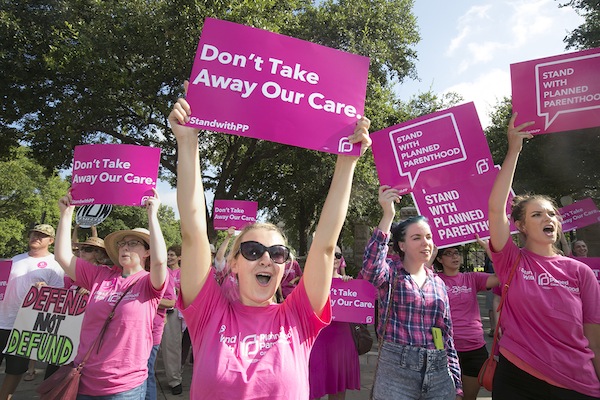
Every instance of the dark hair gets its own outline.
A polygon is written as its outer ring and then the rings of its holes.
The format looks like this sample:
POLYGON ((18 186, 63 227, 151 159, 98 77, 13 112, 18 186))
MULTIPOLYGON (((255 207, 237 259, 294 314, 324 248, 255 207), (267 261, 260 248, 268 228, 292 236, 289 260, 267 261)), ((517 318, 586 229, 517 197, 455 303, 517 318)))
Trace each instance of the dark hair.
POLYGON ((169 251, 173 251, 179 258, 181 255, 181 246, 179 245, 172 245, 167 249, 167 253, 169 251))
POLYGON ((433 263, 434 268, 436 271, 443 272, 443 267, 442 263, 437 259, 442 257, 446 249, 454 249, 458 250, 460 257, 463 257, 463 251, 462 246, 456 245, 452 246, 446 247, 442 249, 438 249, 438 251, 433 263))
POLYGON ((398 242, 404 242, 405 238, 406 232, 409 226, 416 223, 423 222, 428 223, 428 219, 424 216, 418 215, 409 218, 403 221, 392 227, 391 231, 393 244, 392 245, 394 251, 402 257, 404 256, 404 252, 400 250, 398 242))

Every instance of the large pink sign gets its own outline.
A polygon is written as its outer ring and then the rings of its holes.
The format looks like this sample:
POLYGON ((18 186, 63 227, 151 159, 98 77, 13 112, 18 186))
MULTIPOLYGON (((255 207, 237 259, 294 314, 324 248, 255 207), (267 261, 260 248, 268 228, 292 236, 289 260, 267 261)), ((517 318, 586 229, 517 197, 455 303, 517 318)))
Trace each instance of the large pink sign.
POLYGON ((575 130, 600 126, 600 48, 518 63, 511 65, 512 95, 513 110, 519 113, 516 124, 528 121, 535 121, 528 131, 533 135, 575 130))
POLYGON ((369 58, 352 54, 282 35, 225 21, 206 18, 193 66, 187 96, 192 109, 190 125, 198 128, 261 139, 332 153, 358 154, 359 148, 348 143, 347 136, 351 135, 357 120, 363 113, 369 64, 369 58))
MULTIPOLYGON (((476 234, 483 238, 489 238, 488 201, 490 192, 498 171, 494 169, 484 174, 473 176, 462 181, 430 188, 418 187, 412 194, 418 213, 428 218, 432 232, 434 244, 441 248, 453 245, 459 245, 476 241, 476 234)), ((510 205, 512 201, 512 195, 510 195, 507 204, 507 215, 510 211, 510 205)), ((511 224, 511 231, 516 233, 516 228, 511 224)))
POLYGON ((559 209, 561 215, 563 220, 562 225, 562 230, 565 232, 580 228, 600 222, 600 212, 591 198, 586 198, 559 209))
POLYGON ((118 144, 98 144, 75 146, 72 177, 72 205, 107 204, 141 206, 149 196, 153 195, 152 189, 156 187, 160 154, 160 148, 118 144))
POLYGON ((1 302, 4 298, 12 266, 12 260, 0 260, 0 300, 1 302))
POLYGON ((240 230, 249 224, 255 223, 259 203, 250 201, 230 200, 214 200, 213 221, 213 227, 217 230, 226 230, 230 227, 235 227, 236 230, 240 230))
POLYGON ((420 186, 433 187, 453 181, 461 180, 472 175, 482 174, 493 168, 493 160, 474 105, 472 102, 408 121, 371 134, 373 141, 372 147, 380 183, 394 187, 404 194, 412 191, 418 181, 420 186))
POLYGON ((600 285, 600 258, 594 257, 573 257, 573 258, 582 262, 588 265, 592 270, 593 271, 598 282, 600 285))
POLYGON ((344 281, 339 278, 333 278, 332 283, 330 298, 332 309, 332 318, 334 321, 374 324, 374 319, 376 290, 370 282, 362 279, 353 279, 349 281, 344 281))

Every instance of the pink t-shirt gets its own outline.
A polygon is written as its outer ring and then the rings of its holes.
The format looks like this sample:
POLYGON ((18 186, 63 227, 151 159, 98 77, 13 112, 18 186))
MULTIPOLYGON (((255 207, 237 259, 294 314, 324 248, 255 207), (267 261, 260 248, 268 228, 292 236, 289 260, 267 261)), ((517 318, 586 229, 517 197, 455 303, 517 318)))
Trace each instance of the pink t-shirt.
MULTIPOLYGON (((190 395, 191 399, 268 399, 305 400, 309 398, 308 366, 310 350, 320 330, 331 322, 331 308, 328 301, 320 318, 313 311, 301 280, 296 290, 281 304, 275 304, 265 307, 248 307, 239 302, 229 302, 214 279, 207 279, 196 299, 183 311, 191 337, 195 360, 190 395)), ((182 307, 180 295, 178 305, 182 307)))
POLYGON ((561 386, 594 397, 600 397, 600 382, 595 372, 592 360, 595 354, 588 348, 588 341, 583 332, 583 324, 600 324, 600 288, 591 269, 586 265, 571 258, 560 256, 545 257, 517 247, 510 238, 502 250, 492 254, 496 273, 502 282, 506 282, 512 267, 520 251, 521 258, 507 294, 501 318, 503 336, 499 343, 500 351, 505 349, 540 373, 561 386))
POLYGON ((479 306, 477 296, 477 292, 487 290, 486 285, 489 274, 480 272, 473 272, 469 273, 459 273, 455 276, 448 276, 442 273, 438 274, 446 285, 449 300, 453 331, 453 337, 456 350, 462 352, 479 349, 486 344, 483 335, 483 326, 481 320, 479 306))
MULTIPOLYGON (((166 313, 167 309, 159 307, 153 321, 152 335, 153 339, 153 346, 159 345, 161 342, 164 329, 166 313)), ((175 287, 172 281, 171 273, 169 273, 166 280, 165 285, 165 290, 164 294, 162 298, 168 300, 176 300, 175 287)))
POLYGON ((302 271, 297 261, 293 259, 293 261, 285 264, 284 276, 281 283, 281 288, 283 297, 286 298, 298 284, 298 281, 292 283, 296 278, 300 278, 302 275, 302 271))
POLYGON ((127 288, 135 282, 135 286, 130 290, 116 308, 113 320, 109 323, 99 350, 93 349, 83 369, 79 389, 79 394, 101 396, 119 393, 132 389, 144 383, 147 378, 147 363, 152 346, 152 326, 159 302, 165 290, 166 285, 160 290, 153 289, 148 271, 141 271, 125 278, 121 277, 121 269, 116 266, 97 266, 77 258, 75 284, 90 290, 90 296, 82 324, 79 348, 74 361, 76 365, 84 358, 86 353, 98 336, 114 305, 127 288))

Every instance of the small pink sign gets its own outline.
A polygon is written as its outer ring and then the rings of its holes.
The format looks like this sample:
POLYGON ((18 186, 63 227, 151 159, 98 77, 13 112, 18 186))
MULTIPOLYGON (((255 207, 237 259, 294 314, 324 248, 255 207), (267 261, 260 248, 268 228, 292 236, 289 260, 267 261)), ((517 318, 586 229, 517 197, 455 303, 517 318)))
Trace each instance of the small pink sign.
POLYGON ((600 212, 591 198, 586 198, 559 209, 561 215, 563 220, 562 227, 563 232, 567 232, 576 229, 581 228, 600 222, 600 212))
POLYGON ((376 289, 369 281, 361 279, 353 279, 349 281, 344 281, 339 278, 333 278, 330 296, 332 308, 332 319, 339 322, 348 322, 372 324, 374 323, 376 289))
POLYGON ((512 86, 512 102, 513 110, 519 113, 516 125, 528 121, 535 121, 528 131, 533 135, 575 130, 600 126, 600 48, 595 48, 578 52, 518 63, 510 65, 512 86))
MULTIPOLYGON (((475 233, 482 238, 489 238, 488 203, 489 195, 497 173, 496 168, 484 174, 473 176, 462 181, 430 188, 418 187, 412 194, 418 213, 428 218, 432 232, 434 244, 441 248, 453 245, 459 245, 476 241, 475 233)), ((507 214, 510 214, 510 205, 512 201, 512 193, 507 201, 507 214)), ((511 223, 511 232, 517 232, 516 228, 511 223)))
POLYGON ((1 302, 4 298, 12 266, 12 260, 0 260, 0 300, 1 302))
POLYGON ((600 258, 594 257, 572 257, 575 259, 588 265, 592 270, 593 271, 598 282, 600 285, 600 258))
POLYGON ((235 227, 236 230, 240 230, 249 224, 255 223, 259 203, 250 201, 230 200, 214 200, 213 221, 213 227, 217 230, 226 230, 230 227, 235 227))
POLYGON ((192 109, 192 116, 189 125, 202 129, 267 140, 290 145, 332 153, 358 154, 359 148, 348 143, 347 136, 352 134, 357 121, 363 113, 369 64, 369 58, 344 52, 294 38, 222 20, 206 18, 191 73, 187 97, 192 109))
POLYGON ((493 167, 492 158, 473 102, 408 121, 371 134, 373 141, 372 147, 379 180, 382 185, 389 185, 399 190, 401 194, 412 192, 417 182, 421 186, 432 187, 463 179, 468 176, 485 173, 493 167))
POLYGON ((160 157, 160 148, 119 144, 98 144, 75 146, 72 177, 72 205, 107 204, 134 206, 141 206, 149 196, 153 195, 152 189, 156 187, 160 157))

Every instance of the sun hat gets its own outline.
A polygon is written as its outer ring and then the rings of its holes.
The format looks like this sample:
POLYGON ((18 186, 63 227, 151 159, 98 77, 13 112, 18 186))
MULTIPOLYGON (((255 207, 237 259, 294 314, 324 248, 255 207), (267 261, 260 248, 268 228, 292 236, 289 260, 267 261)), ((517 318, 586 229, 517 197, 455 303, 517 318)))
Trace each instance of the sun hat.
POLYGON ((45 224, 38 224, 33 227, 29 232, 33 232, 33 231, 42 233, 47 235, 50 237, 54 238, 55 236, 55 230, 51 225, 45 224))
POLYGON ((119 253, 117 243, 127 236, 132 236, 136 237, 140 239, 149 245, 150 241, 150 233, 147 229, 143 228, 135 228, 131 230, 123 230, 114 232, 106 236, 104 240, 105 248, 109 257, 115 265, 119 265, 119 253))
POLYGON ((73 244, 79 247, 84 246, 91 246, 98 247, 104 249, 105 249, 105 245, 104 240, 98 237, 92 236, 93 237, 89 237, 84 241, 75 243, 73 244))

